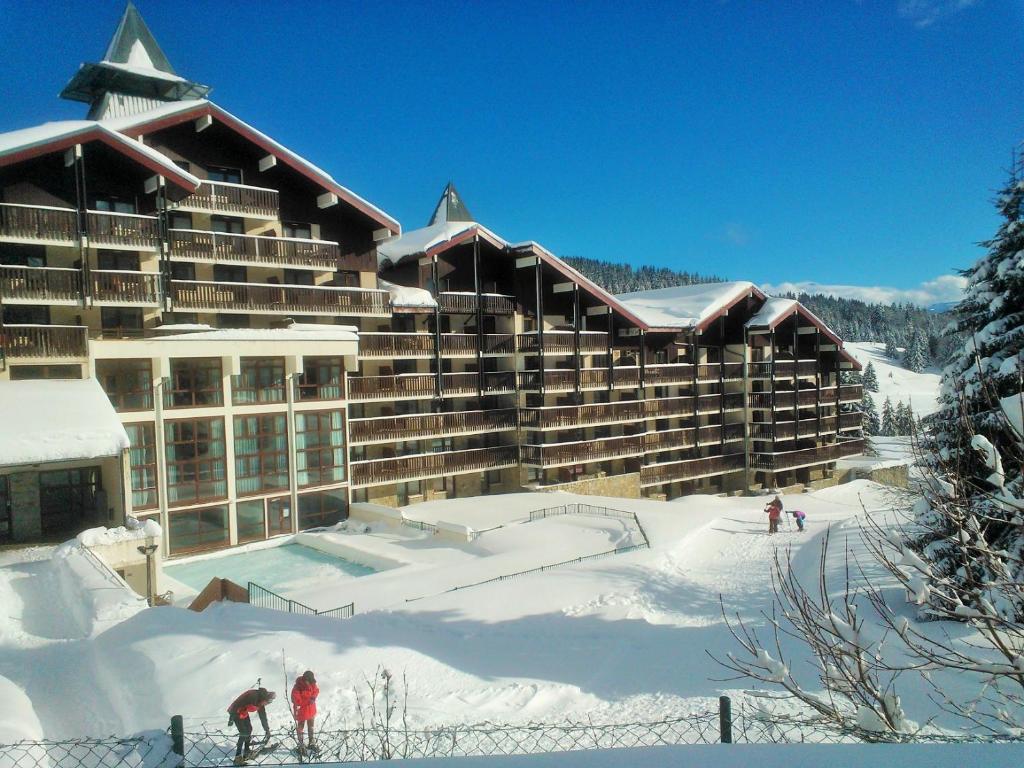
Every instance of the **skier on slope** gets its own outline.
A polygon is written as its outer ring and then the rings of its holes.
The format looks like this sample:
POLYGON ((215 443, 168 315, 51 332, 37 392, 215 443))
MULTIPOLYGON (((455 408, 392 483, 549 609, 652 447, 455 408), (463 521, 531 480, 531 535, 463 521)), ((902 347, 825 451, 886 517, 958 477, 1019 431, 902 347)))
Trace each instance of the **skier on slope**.
POLYGON ((316 749, 314 739, 314 720, 316 713, 316 699, 319 691, 313 671, 307 670, 301 676, 297 678, 291 692, 294 719, 296 724, 299 756, 303 756, 306 752, 303 741, 303 725, 305 724, 308 734, 308 748, 311 753, 316 749))
POLYGON ((791 510, 789 514, 790 514, 795 518, 798 528, 800 532, 804 531, 804 523, 806 515, 803 511, 797 510, 791 510))
POLYGON ((258 689, 250 689, 239 695, 228 708, 229 722, 237 727, 239 733, 234 761, 234 765, 244 765, 251 755, 252 725, 250 715, 254 712, 258 713, 264 732, 264 744, 270 739, 270 731, 265 707, 275 699, 276 694, 262 687, 258 689))
POLYGON ((774 499, 766 506, 764 511, 769 515, 769 534, 777 533, 779 524, 783 511, 783 502, 777 494, 774 499))

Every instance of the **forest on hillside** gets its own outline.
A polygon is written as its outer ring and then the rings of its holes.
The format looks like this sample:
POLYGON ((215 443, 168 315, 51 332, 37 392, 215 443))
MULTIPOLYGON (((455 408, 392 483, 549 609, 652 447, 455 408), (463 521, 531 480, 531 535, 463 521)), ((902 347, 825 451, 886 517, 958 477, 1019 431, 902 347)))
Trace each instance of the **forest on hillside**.
MULTIPOLYGON (((790 298, 796 298, 846 341, 886 343, 895 359, 899 356, 897 349, 904 350, 903 355, 911 357, 908 367, 919 370, 928 364, 941 366, 960 341, 956 334, 945 335, 952 317, 946 312, 937 312, 910 304, 882 304, 822 295, 790 294, 790 298)), ((617 294, 685 285, 724 281, 721 277, 646 265, 637 267, 631 265, 581 257, 566 257, 566 262, 613 294, 617 294)))

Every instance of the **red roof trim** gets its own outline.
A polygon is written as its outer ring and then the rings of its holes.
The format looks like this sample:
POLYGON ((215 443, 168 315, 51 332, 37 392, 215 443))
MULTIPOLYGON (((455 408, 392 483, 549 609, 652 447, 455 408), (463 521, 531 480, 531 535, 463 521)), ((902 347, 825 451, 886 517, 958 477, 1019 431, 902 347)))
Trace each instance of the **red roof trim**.
POLYGON ((124 133, 131 135, 143 135, 199 117, 208 115, 216 119, 264 150, 273 155, 297 172, 320 185, 395 234, 400 232, 401 228, 398 222, 372 207, 341 186, 314 172, 304 164, 297 162, 268 142, 260 135, 229 113, 211 103, 205 103, 194 108, 123 129, 124 133))

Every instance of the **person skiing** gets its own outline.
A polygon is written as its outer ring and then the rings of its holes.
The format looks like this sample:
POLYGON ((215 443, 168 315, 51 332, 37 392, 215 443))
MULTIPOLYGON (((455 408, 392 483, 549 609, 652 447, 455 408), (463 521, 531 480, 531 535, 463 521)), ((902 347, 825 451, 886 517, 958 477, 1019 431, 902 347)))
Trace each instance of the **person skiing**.
POLYGON ((789 513, 795 518, 798 528, 798 531, 804 531, 804 523, 806 515, 803 511, 797 510, 793 510, 789 513))
POLYGON ((779 522, 782 516, 783 508, 783 503, 778 495, 764 508, 769 517, 769 535, 778 532, 779 522))
POLYGON ((291 692, 294 719, 296 724, 299 756, 303 756, 306 751, 303 741, 303 725, 305 724, 308 735, 308 748, 311 753, 316 749, 314 739, 314 720, 316 713, 316 699, 319 693, 314 673, 307 669, 296 681, 291 692))
POLYGON ((234 765, 244 765, 251 755, 252 725, 250 715, 254 712, 258 713, 264 732, 264 743, 270 739, 270 731, 265 707, 275 699, 276 694, 262 687, 257 689, 250 689, 239 695, 227 709, 229 716, 229 724, 235 725, 239 733, 234 761, 234 765))

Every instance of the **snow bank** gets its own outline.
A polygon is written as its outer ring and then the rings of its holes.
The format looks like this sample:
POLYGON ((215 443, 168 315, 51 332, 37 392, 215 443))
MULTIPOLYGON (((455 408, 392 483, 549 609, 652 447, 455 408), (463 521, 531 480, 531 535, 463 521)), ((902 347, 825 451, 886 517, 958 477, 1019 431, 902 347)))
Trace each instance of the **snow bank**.
POLYGON ((433 308, 437 305, 436 301, 426 289, 399 285, 383 280, 378 280, 379 287, 389 291, 390 301, 393 307, 404 308, 433 308))
POLYGON ((82 634, 86 636, 93 636, 118 623, 130 618, 147 607, 146 600, 134 592, 128 584, 76 539, 59 546, 52 555, 52 564, 63 603, 82 634))
POLYGON ((1019 393, 1002 399, 1001 398, 1000 403, 1003 411, 1010 423, 1016 430, 1018 434, 1024 435, 1024 407, 1021 406, 1024 401, 1024 394, 1019 393))
POLYGON ((0 382, 0 462, 0 466, 40 463, 121 455, 129 446, 128 436, 109 400, 95 379, 78 380, 37 380, 0 382))
MULTIPOLYGON (((23 740, 37 741, 44 739, 44 732, 31 701, 23 689, 7 678, 0 675, 0 744, 9 744, 23 740)), ((0 766, 4 763, 0 756, 0 766)))
POLYGON ((159 539, 162 533, 160 525, 154 520, 148 519, 143 523, 137 523, 133 526, 112 528, 100 527, 85 530, 78 534, 76 538, 81 545, 90 548, 100 546, 105 546, 123 542, 148 539, 159 539))

